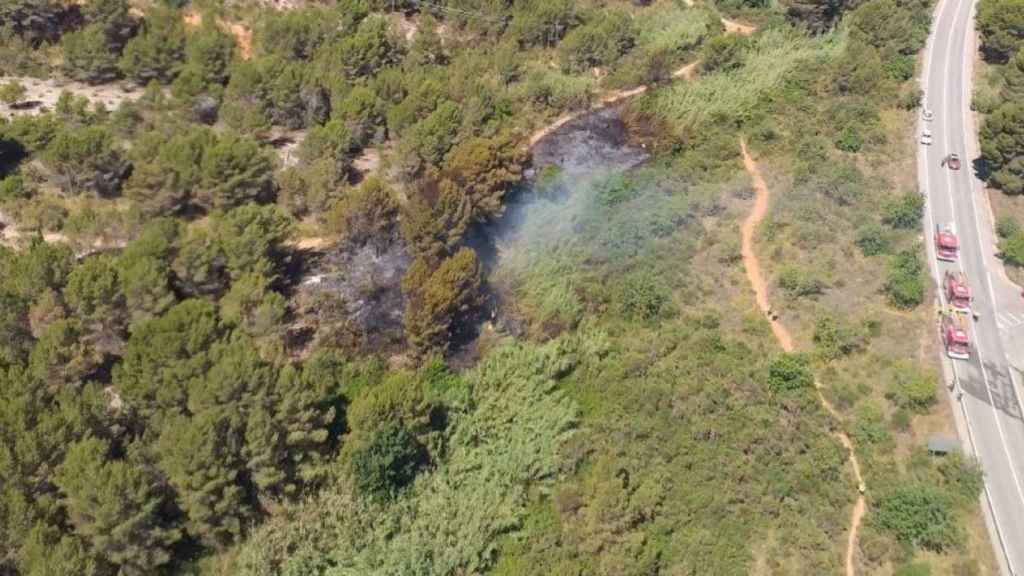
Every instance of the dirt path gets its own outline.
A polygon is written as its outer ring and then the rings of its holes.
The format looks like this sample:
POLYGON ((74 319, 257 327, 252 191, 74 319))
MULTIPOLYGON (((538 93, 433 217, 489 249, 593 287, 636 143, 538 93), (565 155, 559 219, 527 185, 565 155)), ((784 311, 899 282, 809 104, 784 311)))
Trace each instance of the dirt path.
MULTIPOLYGON (((604 95, 585 109, 567 113, 561 116, 551 123, 535 131, 528 140, 527 147, 531 148, 542 139, 571 121, 584 115, 610 106, 628 98, 644 93, 651 88, 651 85, 642 85, 631 89, 612 91, 604 95)), ((727 33, 734 33, 742 35, 749 35, 756 31, 756 27, 721 18, 723 24, 727 33)), ((672 72, 671 78, 676 79, 682 78, 688 80, 692 80, 700 63, 699 60, 685 65, 672 72)), ((687 5, 693 7, 693 0, 686 0, 687 5)))
POLYGON ((752 33, 756 31, 756 27, 751 25, 745 24, 724 18, 720 18, 726 32, 730 33, 734 33, 745 36, 751 35, 752 33))
MULTIPOLYGON (((756 229, 766 215, 769 203, 769 190, 758 166, 748 152, 745 141, 741 137, 740 144, 745 168, 751 178, 755 193, 754 204, 748 216, 741 226, 741 254, 747 276, 755 293, 755 298, 759 309, 768 317, 772 331, 782 348, 787 352, 796 351, 793 338, 772 309, 767 294, 767 288, 753 244, 756 229)), ((845 558, 845 568, 846 576, 855 576, 855 564, 854 559, 859 531, 866 508, 866 504, 863 492, 864 484, 859 462, 856 457, 852 442, 845 433, 838 429, 833 432, 847 451, 858 486, 858 496, 851 514, 848 540, 845 558)), ((820 402, 830 415, 838 422, 842 421, 840 414, 822 394, 820 381, 815 380, 816 393, 820 402)))

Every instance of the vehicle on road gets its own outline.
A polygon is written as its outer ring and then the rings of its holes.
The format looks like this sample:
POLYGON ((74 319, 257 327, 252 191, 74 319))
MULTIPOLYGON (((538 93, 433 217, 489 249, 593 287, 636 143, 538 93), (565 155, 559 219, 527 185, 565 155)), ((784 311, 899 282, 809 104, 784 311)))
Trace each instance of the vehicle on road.
POLYGON ((931 145, 933 141, 933 137, 931 131, 926 129, 921 133, 920 143, 924 145, 931 145))
POLYGON ((943 284, 944 291, 947 301, 951 307, 958 311, 965 312, 971 312, 970 306, 972 300, 971 291, 968 282, 966 273, 962 271, 955 271, 947 270, 944 275, 943 284))
POLYGON ((958 259, 959 241, 957 236, 953 229, 952 225, 947 224, 945 225, 937 225, 935 235, 935 245, 937 257, 940 260, 954 262, 958 259))
POLYGON ((931 122, 934 118, 934 114, 932 110, 926 107, 922 111, 922 117, 924 121, 931 122))
POLYGON ((956 153, 952 153, 943 158, 941 165, 947 166, 952 170, 959 170, 961 167, 961 162, 959 157, 956 153))
POLYGON ((952 309, 941 312, 940 328, 943 343, 948 357, 952 359, 965 360, 970 360, 970 345, 965 316, 952 309))

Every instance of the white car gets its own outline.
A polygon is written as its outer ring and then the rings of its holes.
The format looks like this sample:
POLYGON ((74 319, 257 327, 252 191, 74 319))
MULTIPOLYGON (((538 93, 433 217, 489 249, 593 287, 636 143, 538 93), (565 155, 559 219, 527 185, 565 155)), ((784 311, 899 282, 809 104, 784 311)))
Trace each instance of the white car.
POLYGON ((932 110, 926 107, 922 111, 922 116, 923 120, 930 122, 934 119, 934 114, 932 110))
POLYGON ((921 133, 920 143, 924 145, 931 145, 933 140, 931 131, 926 129, 921 133))

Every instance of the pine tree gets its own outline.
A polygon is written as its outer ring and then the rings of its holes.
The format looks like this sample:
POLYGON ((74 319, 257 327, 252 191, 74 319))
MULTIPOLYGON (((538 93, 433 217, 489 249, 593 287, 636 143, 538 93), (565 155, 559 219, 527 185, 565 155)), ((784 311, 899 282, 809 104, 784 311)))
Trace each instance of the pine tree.
POLYGON ((62 67, 65 73, 72 78, 86 82, 98 84, 112 81, 120 76, 117 53, 111 50, 107 37, 101 25, 90 25, 79 31, 67 33, 62 39, 64 57, 62 67))
POLYGON ((136 323, 157 316, 174 304, 175 298, 169 283, 170 253, 178 234, 177 224, 173 220, 165 219, 152 221, 137 239, 128 244, 115 263, 121 292, 124 297, 127 310, 131 322, 136 323))
POLYGON ((168 525, 162 514, 164 504, 158 480, 150 476, 142 463, 129 460, 108 460, 109 447, 105 441, 89 437, 71 447, 57 473, 55 482, 64 496, 62 501, 75 532, 87 541, 94 554, 119 567, 123 575, 150 574, 171 560, 170 548, 180 537, 178 530, 168 525))
POLYGON ((526 154, 510 135, 487 138, 474 138, 463 143, 452 150, 446 162, 443 177, 464 193, 469 199, 472 209, 473 220, 486 221, 500 216, 504 211, 504 197, 511 187, 521 179, 522 169, 526 159, 526 154))
POLYGON ((114 144, 112 135, 105 128, 94 126, 86 127, 67 127, 61 130, 47 146, 42 158, 44 162, 56 175, 62 190, 69 194, 77 194, 90 189, 102 195, 113 194, 120 189, 121 182, 127 172, 128 165, 114 144))
POLYGON ((186 39, 183 25, 176 11, 155 5, 148 13, 142 27, 142 32, 126 44, 119 65, 124 74, 143 86, 153 80, 166 84, 172 81, 177 74, 183 60, 186 39))
POLYGON ((402 283, 408 294, 405 322, 406 334, 411 345, 421 354, 433 351, 444 351, 448 346, 459 321, 480 303, 480 267, 475 252, 468 248, 462 248, 451 257, 441 262, 424 283, 414 286, 402 283))
POLYGON ((403 237, 414 253, 430 260, 437 260, 450 253, 460 242, 471 221, 472 209, 469 198, 460 190, 443 181, 436 192, 431 190, 413 195, 408 203, 403 206, 400 224, 403 237))
POLYGON ((208 209, 227 209, 250 202, 268 200, 272 187, 272 166, 269 158, 253 139, 231 133, 221 137, 216 144, 205 149, 200 164, 200 186, 196 199, 201 206, 208 209))
POLYGON ((46 386, 52 393, 56 393, 66 386, 80 386, 86 377, 96 369, 102 360, 102 355, 86 337, 86 332, 79 321, 75 319, 64 319, 52 323, 33 347, 29 360, 29 370, 31 375, 46 386))
POLYGON ((168 310, 163 316, 138 323, 133 329, 124 351, 123 360, 114 368, 114 383, 130 407, 144 418, 151 419, 184 411, 188 400, 188 381, 200 377, 208 371, 210 363, 209 350, 221 334, 215 307, 210 302, 199 300, 186 300, 168 310))
POLYGON ((167 421, 162 430, 157 447, 161 467, 178 494, 178 503, 188 516, 187 531, 206 545, 220 549, 234 542, 242 533, 252 514, 249 496, 242 485, 243 463, 241 459, 243 432, 228 415, 219 410, 206 410, 190 418, 180 416, 167 421))

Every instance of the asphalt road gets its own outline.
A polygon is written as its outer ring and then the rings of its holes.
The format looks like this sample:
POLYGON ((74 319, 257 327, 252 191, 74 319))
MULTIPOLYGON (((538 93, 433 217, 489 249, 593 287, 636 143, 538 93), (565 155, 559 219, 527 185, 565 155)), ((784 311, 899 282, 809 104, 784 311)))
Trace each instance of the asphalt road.
POLYGON ((985 473, 985 489, 982 500, 992 538, 1004 573, 1024 576, 1024 421, 1020 400, 1020 373, 1011 366, 1024 366, 1024 302, 1019 289, 1006 279, 996 253, 991 211, 983 194, 983 184, 976 178, 973 161, 979 156, 975 120, 970 110, 971 76, 976 49, 974 29, 974 0, 941 0, 935 11, 933 30, 926 49, 922 82, 926 105, 935 114, 932 121, 919 120, 918 135, 925 126, 933 132, 933 143, 929 146, 919 145, 918 164, 919 183, 928 200, 925 221, 925 237, 931 269, 937 281, 947 268, 966 271, 974 298, 972 308, 979 316, 971 325, 972 359, 949 362, 956 385, 952 391, 958 423, 966 449, 975 453, 985 473), (936 224, 952 223, 961 241, 958 263, 938 262, 935 258, 933 238, 936 224), (956 172, 940 165, 943 158, 952 151, 962 158, 962 169, 956 172))

